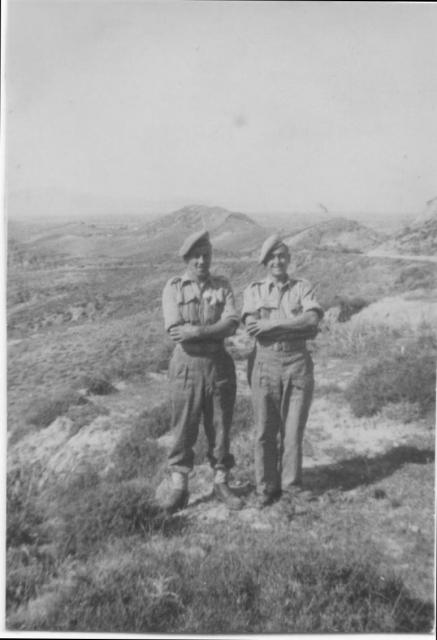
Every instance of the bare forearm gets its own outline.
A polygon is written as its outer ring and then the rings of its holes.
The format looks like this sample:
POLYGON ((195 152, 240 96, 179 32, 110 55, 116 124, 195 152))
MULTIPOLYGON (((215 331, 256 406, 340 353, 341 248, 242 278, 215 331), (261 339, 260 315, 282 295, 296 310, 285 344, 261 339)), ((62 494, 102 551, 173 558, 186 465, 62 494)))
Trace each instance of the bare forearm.
POLYGON ((309 311, 291 318, 258 320, 251 316, 247 316, 246 321, 246 327, 249 334, 256 337, 262 336, 278 340, 284 340, 301 337, 303 338, 314 337, 319 321, 319 317, 316 311, 309 311))
POLYGON ((237 327, 236 321, 231 319, 222 319, 213 324, 209 325, 198 326, 199 334, 196 339, 199 340, 206 340, 211 339, 216 340, 223 339, 230 336, 234 335, 237 327))
POLYGON ((319 317, 316 311, 308 311, 294 317, 282 319, 274 321, 271 331, 273 334, 278 333, 284 334, 285 333, 289 333, 295 335, 299 335, 300 333, 304 333, 317 328, 319 321, 319 317))
POLYGON ((172 340, 176 342, 196 342, 210 340, 221 340, 234 334, 238 323, 230 318, 221 320, 211 325, 195 325, 190 323, 186 323, 174 326, 169 329, 169 334, 172 340))

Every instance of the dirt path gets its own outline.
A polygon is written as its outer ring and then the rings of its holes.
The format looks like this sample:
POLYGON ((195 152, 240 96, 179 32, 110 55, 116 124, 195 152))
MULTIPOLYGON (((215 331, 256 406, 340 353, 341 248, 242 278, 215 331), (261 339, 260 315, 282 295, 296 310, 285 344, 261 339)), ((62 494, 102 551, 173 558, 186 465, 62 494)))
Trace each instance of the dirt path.
POLYGON ((394 259, 399 260, 413 261, 432 262, 437 263, 437 256, 426 255, 408 254, 399 254, 392 252, 388 252, 381 250, 375 249, 366 253, 367 256, 372 257, 377 257, 394 259))

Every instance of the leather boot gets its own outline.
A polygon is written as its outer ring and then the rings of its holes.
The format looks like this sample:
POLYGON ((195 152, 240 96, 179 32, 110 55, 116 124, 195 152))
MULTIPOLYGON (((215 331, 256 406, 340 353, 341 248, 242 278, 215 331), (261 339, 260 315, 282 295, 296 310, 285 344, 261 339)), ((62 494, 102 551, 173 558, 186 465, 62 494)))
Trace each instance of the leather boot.
POLYGON ((242 509, 243 505, 243 501, 232 492, 227 483, 227 475, 225 471, 219 470, 216 474, 214 484, 214 494, 217 499, 226 504, 227 507, 232 510, 238 510, 242 509))

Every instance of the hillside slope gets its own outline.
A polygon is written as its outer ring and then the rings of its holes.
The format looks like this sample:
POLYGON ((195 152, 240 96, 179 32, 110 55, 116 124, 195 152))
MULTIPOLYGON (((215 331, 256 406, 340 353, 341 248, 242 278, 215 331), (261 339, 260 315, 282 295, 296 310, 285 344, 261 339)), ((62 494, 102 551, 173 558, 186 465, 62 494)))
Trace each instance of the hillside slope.
POLYGON ((333 218, 307 228, 296 234, 285 238, 285 242, 291 249, 295 250, 321 248, 331 249, 343 251, 351 251, 362 252, 378 245, 386 239, 386 236, 357 222, 343 218, 333 218))
POLYGON ((413 222, 406 226, 390 240, 382 245, 379 249, 404 254, 433 255, 437 255, 437 197, 428 201, 423 211, 413 222))
POLYGON ((178 250, 185 236, 202 228, 209 229, 214 247, 223 251, 232 252, 253 249, 270 232, 255 222, 248 216, 242 213, 232 212, 220 207, 208 207, 201 205, 191 205, 166 215, 154 221, 145 223, 140 218, 136 221, 115 224, 109 221, 91 222, 80 221, 63 224, 47 224, 30 233, 25 236, 17 225, 11 225, 10 234, 18 249, 32 250, 38 254, 51 254, 83 259, 106 258, 117 259, 129 257, 134 259, 143 258, 158 259, 178 250))

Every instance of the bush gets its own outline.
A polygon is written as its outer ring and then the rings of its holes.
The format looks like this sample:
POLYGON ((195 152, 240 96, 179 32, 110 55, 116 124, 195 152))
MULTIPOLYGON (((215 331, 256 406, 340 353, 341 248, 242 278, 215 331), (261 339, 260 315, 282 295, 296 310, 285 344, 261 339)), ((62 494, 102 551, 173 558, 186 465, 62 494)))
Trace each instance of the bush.
POLYGON ((402 269, 395 282, 395 285, 401 286, 402 289, 411 290, 422 288, 434 288, 435 284, 435 265, 421 264, 423 265, 410 265, 402 269))
POLYGON ((374 364, 364 367, 357 377, 345 391, 345 397, 349 402, 354 413, 357 417, 374 415, 383 407, 389 403, 399 403, 404 402, 415 403, 423 416, 435 406, 435 397, 436 375, 435 365, 436 343, 432 338, 424 338, 408 345, 400 352, 381 357, 374 364))
POLYGON ((146 437, 151 438, 159 438, 171 429, 171 409, 169 403, 164 403, 164 404, 154 407, 150 410, 143 411, 138 417, 135 424, 135 428, 143 432, 146 437))
POLYGON ((87 404, 70 406, 66 414, 66 415, 73 423, 69 433, 70 437, 74 436, 77 433, 85 426, 91 424, 92 421, 101 415, 109 415, 109 410, 104 407, 98 406, 91 402, 85 403, 87 404))
POLYGON ((346 322, 354 315, 370 304, 369 301, 361 297, 353 297, 349 298, 347 297, 339 296, 334 298, 333 306, 340 307, 340 312, 338 318, 338 322, 346 322))
POLYGON ((53 393, 45 397, 39 397, 32 399, 25 415, 25 422, 40 428, 47 427, 58 417, 66 414, 71 405, 79 405, 87 403, 87 399, 75 390, 62 390, 53 393))
POLYGON ((25 544, 33 544, 40 541, 43 537, 41 526, 44 520, 44 515, 38 503, 38 478, 39 474, 35 466, 31 469, 23 466, 17 466, 8 471, 6 484, 7 502, 6 516, 7 520, 7 547, 18 546, 25 544))
POLYGON ((97 376, 95 377, 86 377, 83 382, 86 389, 88 393, 96 395, 108 395, 112 393, 116 392, 116 388, 113 386, 108 377, 104 376, 97 376))
POLYGON ((139 477, 147 479, 155 484, 157 484, 163 472, 163 465, 166 458, 166 453, 164 449, 157 444, 155 440, 150 438, 148 433, 141 422, 136 422, 120 439, 113 453, 114 473, 116 478, 125 480, 139 477))
POLYGON ((22 604, 32 598, 36 597, 39 589, 54 575, 56 568, 56 562, 53 556, 49 553, 45 553, 44 550, 36 545, 21 545, 20 548, 12 548, 8 549, 6 557, 6 569, 7 573, 6 590, 6 605, 8 609, 22 604))
POLYGON ((124 482, 112 483, 100 481, 94 486, 90 486, 85 489, 72 485, 58 498, 57 515, 62 520, 62 524, 56 532, 58 545, 62 555, 73 554, 85 557, 94 550, 96 544, 102 544, 104 540, 113 537, 121 537, 138 532, 147 533, 161 524, 158 518, 158 509, 154 503, 151 488, 141 482, 124 482))

